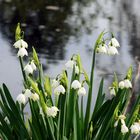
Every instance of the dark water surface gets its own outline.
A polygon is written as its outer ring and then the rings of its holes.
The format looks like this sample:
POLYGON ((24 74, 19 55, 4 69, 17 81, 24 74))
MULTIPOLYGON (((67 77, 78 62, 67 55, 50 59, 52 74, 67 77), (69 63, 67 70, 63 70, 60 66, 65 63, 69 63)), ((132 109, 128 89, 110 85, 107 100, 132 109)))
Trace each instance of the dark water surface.
POLYGON ((21 26, 25 32, 25 39, 28 43, 29 47, 28 51, 30 52, 33 45, 35 47, 39 55, 40 59, 43 64, 44 69, 46 73, 52 77, 52 78, 59 74, 64 67, 65 62, 75 53, 79 53, 81 56, 83 64, 89 75, 90 72, 93 45, 99 33, 105 29, 107 31, 114 32, 116 36, 120 43, 121 47, 119 50, 120 55, 111 57, 98 55, 97 57, 96 66, 94 91, 97 92, 97 88, 100 80, 102 76, 105 77, 105 86, 110 85, 113 76, 112 75, 114 71, 119 75, 119 78, 123 77, 123 76, 130 65, 133 65, 135 72, 136 70, 136 64, 135 57, 140 58, 140 11, 139 13, 140 1, 138 0, 118 0, 48 0, 49 1, 41 0, 32 0, 28 1, 12 0, 1 0, 0 3, 0 84, 6 83, 12 92, 14 97, 22 91, 22 78, 17 56, 16 57, 17 50, 12 46, 14 42, 14 32, 17 22, 21 22, 21 26))

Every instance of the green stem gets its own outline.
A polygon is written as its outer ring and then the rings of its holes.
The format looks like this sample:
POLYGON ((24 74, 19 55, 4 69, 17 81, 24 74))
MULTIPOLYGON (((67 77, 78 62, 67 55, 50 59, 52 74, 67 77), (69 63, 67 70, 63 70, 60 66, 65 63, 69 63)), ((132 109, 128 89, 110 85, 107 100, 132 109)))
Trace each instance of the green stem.
POLYGON ((24 70, 23 61, 23 60, 20 56, 19 58, 20 64, 23 77, 23 78, 25 82, 26 84, 27 82, 26 75, 24 70))
POLYGON ((93 60, 91 70, 90 83, 88 95, 87 105, 86 109, 85 124, 85 132, 84 130, 85 133, 85 137, 87 133, 88 126, 90 115, 91 102, 92 98, 92 94, 93 84, 94 74, 95 60, 96 51, 96 47, 95 47, 93 55, 93 59, 91 60, 93 60))

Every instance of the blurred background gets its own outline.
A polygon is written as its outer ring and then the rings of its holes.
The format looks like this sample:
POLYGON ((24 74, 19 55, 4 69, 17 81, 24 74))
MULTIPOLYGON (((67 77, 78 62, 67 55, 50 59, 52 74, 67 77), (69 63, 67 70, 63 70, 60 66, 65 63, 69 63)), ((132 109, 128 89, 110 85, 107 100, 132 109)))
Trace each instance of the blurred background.
MULTIPOLYGON (((33 45, 36 48, 46 74, 48 74, 51 78, 55 78, 56 75, 59 74, 64 67, 65 62, 75 53, 80 53, 83 64, 89 75, 90 72, 93 48, 95 42, 100 32, 104 30, 110 32, 114 32, 115 36, 120 43, 119 54, 118 56, 113 56, 97 55, 94 87, 95 97, 97 92, 96 90, 99 85, 101 77, 105 77, 105 87, 110 85, 113 79, 113 72, 117 73, 120 79, 125 77, 125 74, 129 66, 132 65, 134 69, 135 74, 137 70, 137 64, 136 59, 140 60, 140 14, 139 10, 140 4, 140 0, 70 0, 4 0, 0 0, 0 86, 4 81, 12 92, 12 94, 14 97, 22 91, 22 77, 18 60, 17 55, 17 50, 13 48, 14 38, 14 34, 17 23, 20 22, 22 28, 25 32, 25 40, 29 43, 29 48, 28 50, 30 53, 33 45)), ((108 93, 108 89, 106 88, 106 92, 108 93)))

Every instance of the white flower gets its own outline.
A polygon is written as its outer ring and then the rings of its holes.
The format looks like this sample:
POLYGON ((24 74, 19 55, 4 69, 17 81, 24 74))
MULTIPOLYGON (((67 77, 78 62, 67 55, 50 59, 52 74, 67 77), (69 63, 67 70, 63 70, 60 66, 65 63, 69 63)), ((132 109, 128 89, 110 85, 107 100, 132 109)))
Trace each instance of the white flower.
POLYGON ((119 126, 118 125, 119 120, 117 120, 116 122, 115 120, 114 127, 115 127, 119 126))
POLYGON ((28 55, 28 53, 26 49, 24 48, 19 48, 17 55, 19 57, 29 56, 28 55))
POLYGON ((54 90, 54 94, 59 95, 60 93, 63 94, 65 93, 65 88, 61 85, 57 86, 54 90))
POLYGON ((80 70, 79 72, 79 67, 77 66, 75 66, 75 74, 79 74, 80 70))
POLYGON ((22 39, 19 39, 21 40, 16 41, 13 46, 16 48, 28 48, 28 44, 22 39))
POLYGON ((60 110, 55 106, 51 106, 53 107, 47 107, 46 112, 49 118, 50 117, 54 117, 58 114, 56 113, 60 110))
POLYGON ((32 95, 32 94, 31 90, 27 89, 26 89, 24 93, 25 97, 28 98, 32 95))
POLYGON ((110 94, 115 96, 116 94, 115 89, 112 87, 108 88, 110 89, 110 94))
POLYGON ((124 124, 122 124, 121 127, 121 133, 124 134, 128 132, 129 131, 127 126, 124 124))
POLYGON ((139 134, 140 132, 140 124, 137 122, 135 122, 132 126, 131 124, 130 130, 131 128, 131 133, 134 134, 139 134))
POLYGON ((124 81, 120 81, 119 84, 119 88, 122 89, 126 86, 125 85, 124 81))
POLYGON ((124 82, 125 87, 128 88, 132 88, 132 85, 130 81, 131 80, 125 79, 124 82))
POLYGON ((65 65, 67 69, 68 68, 73 69, 74 63, 74 61, 72 60, 70 60, 68 61, 67 62, 65 65))
POLYGON ((59 81, 55 79, 53 79, 52 82, 52 88, 56 88, 59 84, 59 81))
POLYGON ((74 80, 71 85, 72 88, 76 90, 77 89, 81 88, 81 84, 78 80, 74 80))
POLYGON ((82 88, 79 88, 78 93, 78 95, 86 95, 86 91, 84 87, 80 87, 82 88))
POLYGON ((26 98, 24 94, 19 94, 16 99, 17 102, 19 102, 19 104, 25 104, 26 102, 26 98))
POLYGON ((33 70, 31 66, 32 65, 27 64, 24 68, 24 71, 28 74, 33 74, 33 70))
POLYGON ((35 66, 33 59, 30 64, 33 70, 36 70, 36 64, 35 66))
POLYGON ((97 52, 100 53, 107 54, 107 45, 103 44, 104 45, 100 45, 98 49, 97 47, 97 52))
POLYGON ((108 55, 114 55, 119 54, 117 49, 115 47, 111 46, 109 46, 107 51, 108 55))
POLYGON ((109 45, 113 44, 111 45, 115 47, 120 47, 120 45, 116 38, 113 37, 109 43, 109 45))
POLYGON ((32 92, 32 96, 31 94, 30 99, 32 99, 34 101, 38 101, 39 99, 39 95, 36 93, 33 94, 32 92))

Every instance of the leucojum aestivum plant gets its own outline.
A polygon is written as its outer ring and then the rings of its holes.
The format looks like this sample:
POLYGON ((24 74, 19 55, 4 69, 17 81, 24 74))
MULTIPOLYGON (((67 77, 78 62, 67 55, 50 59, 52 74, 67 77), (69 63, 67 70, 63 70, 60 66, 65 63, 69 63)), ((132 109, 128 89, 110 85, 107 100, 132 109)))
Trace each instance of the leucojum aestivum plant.
POLYGON ((104 32, 102 32, 98 37, 93 50, 93 58, 91 68, 91 73, 89 78, 81 63, 80 55, 74 54, 70 60, 65 65, 65 69, 53 79, 43 73, 43 69, 34 47, 32 55, 27 63, 23 60, 28 57, 28 45, 25 41, 19 24, 17 25, 15 36, 16 41, 13 46, 17 49, 17 54, 20 63, 23 76, 23 91, 17 97, 15 102, 5 84, 4 83, 0 89, 0 93, 1 97, 0 102, 0 139, 5 140, 121 140, 138 139, 140 132, 140 118, 139 114, 140 100, 140 95, 138 95, 134 104, 128 112, 128 108, 132 94, 133 88, 132 83, 132 67, 129 68, 126 75, 121 81, 118 81, 116 73, 114 76, 114 80, 109 89, 112 96, 112 99, 105 99, 104 88, 103 89, 104 81, 102 78, 101 80, 94 108, 91 108, 92 98, 94 95, 93 85, 95 61, 96 57, 98 59, 97 53, 107 55, 111 57, 118 54, 118 50, 117 47, 121 47, 113 35, 109 41, 105 39, 104 32), (25 106, 28 105, 30 110, 28 116, 25 112, 25 106), (87 102, 82 103, 84 96, 87 96, 87 102), (69 70, 67 69, 71 69, 71 75, 69 70), (82 108, 86 108, 84 112, 82 108), (67 80, 71 78, 71 81, 67 80))

